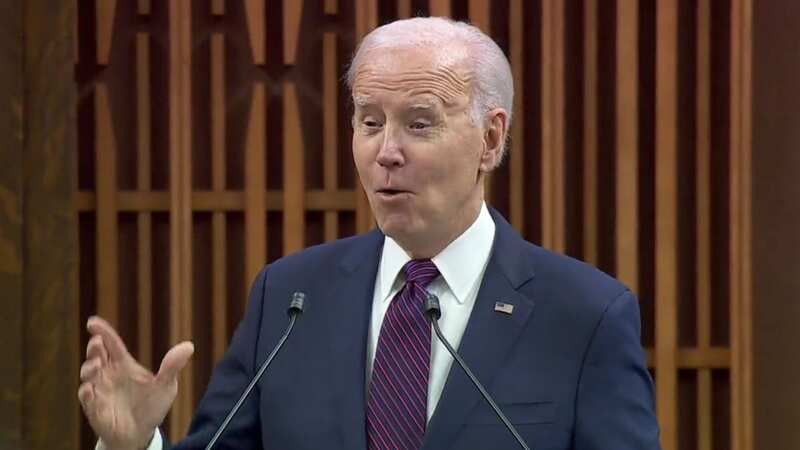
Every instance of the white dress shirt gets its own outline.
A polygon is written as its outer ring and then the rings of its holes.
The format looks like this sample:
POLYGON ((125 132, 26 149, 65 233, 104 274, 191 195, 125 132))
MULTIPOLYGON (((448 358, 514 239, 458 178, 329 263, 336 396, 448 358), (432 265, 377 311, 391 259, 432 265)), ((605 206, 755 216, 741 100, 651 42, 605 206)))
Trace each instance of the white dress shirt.
MULTIPOLYGON (((471 226, 432 259, 441 274, 428 286, 427 290, 439 297, 442 314, 439 323, 443 334, 454 348, 458 348, 476 299, 490 255, 494 237, 495 225, 484 202, 476 220, 471 226)), ((391 301, 406 282, 401 269, 411 259, 395 240, 387 236, 384 242, 383 251, 376 279, 367 350, 367 391, 383 319, 391 301)), ((453 358, 438 338, 432 336, 427 412, 428 420, 431 418, 442 392, 453 358)))
MULTIPOLYGON (((439 323, 442 332, 454 348, 458 348, 476 299, 490 255, 495 231, 495 225, 484 202, 477 218, 471 226, 432 259, 441 274, 428 285, 428 291, 439 297, 442 314, 439 323)), ((406 281, 401 269, 411 259, 395 240, 386 236, 380 263, 376 278, 367 349, 367 390, 371 374, 373 361, 384 316, 392 300, 406 281)), ((432 341, 427 411, 429 421, 440 397, 453 360, 446 347, 433 335, 432 341)), ((163 450, 161 434, 157 430, 147 450, 163 450)), ((96 450, 106 450, 101 440, 97 442, 96 450)))

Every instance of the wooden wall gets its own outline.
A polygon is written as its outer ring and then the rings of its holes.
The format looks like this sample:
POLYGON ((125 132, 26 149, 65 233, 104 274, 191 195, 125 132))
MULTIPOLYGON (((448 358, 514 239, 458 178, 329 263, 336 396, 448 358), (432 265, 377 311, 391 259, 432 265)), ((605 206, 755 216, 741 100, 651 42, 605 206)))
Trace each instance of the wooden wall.
POLYGON ((75 150, 75 119, 76 87, 72 76, 76 9, 70 2, 54 3, 46 0, 0 1, 0 181, 0 338, 0 449, 77 449, 79 440, 80 418, 77 397, 79 358, 79 324, 77 300, 77 238, 72 200, 74 185, 72 172, 75 150))
POLYGON ((800 83, 800 32, 796 26, 800 21, 800 3, 756 2, 753 13, 753 165, 752 207, 753 225, 753 317, 754 339, 753 376, 755 449, 800 449, 800 362, 796 345, 800 340, 800 276, 800 181, 800 83))
MULTIPOLYGON (((79 230, 81 320, 97 312, 118 326, 134 354, 146 365, 155 366, 170 345, 185 338, 196 342, 196 357, 182 376, 180 394, 166 424, 173 439, 184 434, 195 405, 244 308, 247 286, 263 264, 304 247, 370 229, 371 217, 351 164, 348 94, 340 82, 358 38, 380 23, 414 15, 445 15, 473 22, 495 38, 511 59, 517 92, 510 158, 490 179, 489 199, 529 240, 590 262, 619 277, 640 294, 644 343, 655 379, 664 450, 752 449, 750 227, 750 70, 751 0, 591 0, 269 1, 252 0, 84 1, 78 5, 75 73, 79 92, 77 166, 74 201, 79 230)), ((95 439, 84 424, 83 443, 95 439)))

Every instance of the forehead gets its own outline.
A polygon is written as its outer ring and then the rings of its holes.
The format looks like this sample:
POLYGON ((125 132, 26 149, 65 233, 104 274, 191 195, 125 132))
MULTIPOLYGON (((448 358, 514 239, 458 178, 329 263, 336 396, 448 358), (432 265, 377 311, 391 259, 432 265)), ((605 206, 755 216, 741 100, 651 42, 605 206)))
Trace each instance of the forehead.
POLYGON ((468 103, 473 77, 465 62, 464 52, 457 47, 447 47, 447 51, 425 47, 407 47, 405 48, 375 48, 367 52, 355 72, 353 82, 353 99, 357 107, 388 98, 395 100, 403 99, 420 107, 442 104, 446 106, 468 103))

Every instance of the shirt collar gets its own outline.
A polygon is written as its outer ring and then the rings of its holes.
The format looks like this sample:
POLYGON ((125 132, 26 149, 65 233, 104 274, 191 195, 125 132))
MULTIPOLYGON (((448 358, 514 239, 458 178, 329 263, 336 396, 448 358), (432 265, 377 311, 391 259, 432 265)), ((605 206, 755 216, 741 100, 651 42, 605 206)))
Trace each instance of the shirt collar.
MULTIPOLYGON (((438 254, 432 258, 443 278, 459 303, 463 303, 471 289, 478 280, 484 269, 490 255, 495 231, 495 225, 484 202, 478 216, 473 224, 438 254)), ((379 285, 380 299, 388 300, 395 284, 404 282, 398 275, 406 263, 412 259, 392 237, 386 236, 380 263, 379 285)))

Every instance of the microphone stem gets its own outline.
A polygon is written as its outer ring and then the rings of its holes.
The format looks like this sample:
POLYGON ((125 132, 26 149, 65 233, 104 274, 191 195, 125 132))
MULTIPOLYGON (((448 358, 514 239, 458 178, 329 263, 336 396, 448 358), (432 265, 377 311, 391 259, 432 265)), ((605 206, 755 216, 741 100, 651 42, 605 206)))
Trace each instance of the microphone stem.
POLYGON ((489 405, 495 412, 523 449, 530 450, 530 449, 515 428, 494 401, 457 352, 452 347, 442 334, 438 322, 434 317, 430 317, 433 328, 436 334, 448 351, 458 363, 489 405))
POLYGON ((297 318, 297 311, 291 314, 289 323, 284 333, 278 343, 265 361, 260 367, 256 375, 251 381, 223 422, 204 450, 211 450, 215 444, 227 427, 229 423, 242 405, 262 376, 274 358, 289 336, 297 318))

